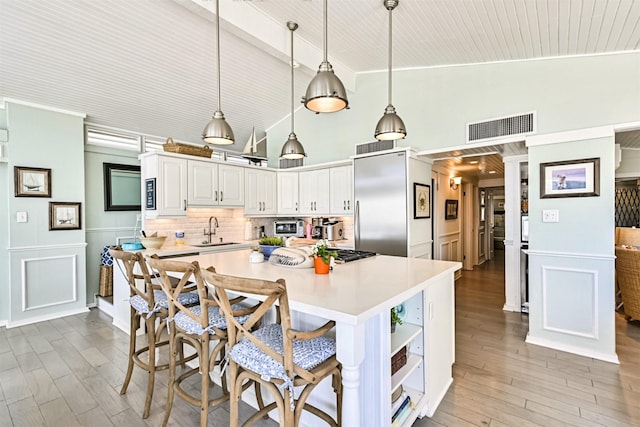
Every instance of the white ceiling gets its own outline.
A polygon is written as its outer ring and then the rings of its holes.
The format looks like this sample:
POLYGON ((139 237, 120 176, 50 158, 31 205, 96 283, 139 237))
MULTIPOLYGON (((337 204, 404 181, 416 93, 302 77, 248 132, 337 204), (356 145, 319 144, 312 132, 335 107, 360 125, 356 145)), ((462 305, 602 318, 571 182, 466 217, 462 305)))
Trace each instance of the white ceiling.
MULTIPOLYGON (((200 134, 217 105, 214 2, 210 0, 107 0, 97 1, 59 0, 42 1, 0 0, 0 95, 86 113, 90 122, 200 144, 200 134)), ((393 14, 394 29, 393 68, 421 67, 640 50, 640 0, 403 0, 393 14)), ((296 70, 295 98, 297 103, 320 62, 322 51, 322 0, 221 0, 221 49, 222 109, 236 134, 236 144, 230 149, 240 151, 254 125, 260 138, 268 127, 287 117, 290 107, 289 33, 284 23, 292 19, 301 25, 295 34, 296 60, 302 66, 296 70)), ((345 85, 353 89, 357 73, 387 70, 387 12, 380 0, 329 1, 329 57, 345 85)), ((626 143, 640 145, 640 138, 630 136, 626 143)))

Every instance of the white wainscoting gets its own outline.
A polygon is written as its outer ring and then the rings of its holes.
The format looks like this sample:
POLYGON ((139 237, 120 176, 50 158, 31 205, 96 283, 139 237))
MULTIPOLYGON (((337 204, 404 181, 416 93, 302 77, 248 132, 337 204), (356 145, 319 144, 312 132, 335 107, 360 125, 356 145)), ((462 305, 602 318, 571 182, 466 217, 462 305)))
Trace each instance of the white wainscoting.
POLYGON ((542 266, 542 311, 543 329, 558 332, 565 334, 598 339, 598 308, 599 303, 598 294, 598 271, 590 269, 583 269, 556 267, 542 266), (556 306, 561 304, 561 310, 556 306))
POLYGON ((461 255, 460 238, 460 231, 452 232, 440 235, 439 239, 440 259, 447 261, 461 261, 462 259, 461 255))
POLYGON ((76 264, 77 266, 77 255, 56 256, 33 258, 26 258, 21 260, 21 267, 22 311, 34 310, 64 304, 72 303, 77 301, 77 290, 78 282, 76 264), (50 295, 45 299, 41 299, 41 295, 50 295), (51 294, 55 294, 57 299, 51 299, 51 294), (50 292, 53 287, 56 292, 50 292))

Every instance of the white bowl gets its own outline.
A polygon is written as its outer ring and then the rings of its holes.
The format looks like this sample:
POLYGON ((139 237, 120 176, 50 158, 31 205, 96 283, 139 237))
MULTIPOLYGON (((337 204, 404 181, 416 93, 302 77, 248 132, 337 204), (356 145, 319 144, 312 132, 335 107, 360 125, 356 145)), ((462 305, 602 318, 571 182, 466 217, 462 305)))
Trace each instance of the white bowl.
POLYGON ((157 249, 161 248, 164 243, 166 239, 166 236, 160 236, 156 237, 141 237, 140 240, 144 247, 148 249, 157 249))

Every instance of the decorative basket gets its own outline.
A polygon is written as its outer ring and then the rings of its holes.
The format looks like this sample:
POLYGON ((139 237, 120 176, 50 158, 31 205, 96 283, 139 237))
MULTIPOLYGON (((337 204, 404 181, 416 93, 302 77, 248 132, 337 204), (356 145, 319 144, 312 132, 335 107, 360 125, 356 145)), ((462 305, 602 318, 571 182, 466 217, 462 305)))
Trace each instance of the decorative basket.
POLYGON ((171 137, 168 137, 166 143, 162 145, 165 152, 170 152, 195 156, 210 158, 212 154, 213 150, 207 146, 200 147, 196 146, 179 143, 175 143, 171 137))
POLYGON ((103 297, 107 297, 112 296, 113 292, 113 268, 110 264, 109 266, 104 265, 100 267, 99 290, 99 295, 103 297))
POLYGON ((394 374, 407 363, 407 346, 402 347, 397 353, 392 356, 391 361, 391 374, 394 374))

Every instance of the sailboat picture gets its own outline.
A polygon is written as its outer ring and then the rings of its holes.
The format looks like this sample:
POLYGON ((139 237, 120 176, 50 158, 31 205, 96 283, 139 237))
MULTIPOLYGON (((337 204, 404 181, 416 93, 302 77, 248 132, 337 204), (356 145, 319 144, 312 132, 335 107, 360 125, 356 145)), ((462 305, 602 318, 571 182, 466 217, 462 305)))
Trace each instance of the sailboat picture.
POLYGON ((66 230, 81 229, 81 203, 69 202, 49 202, 49 230, 53 231, 58 230, 66 230))
POLYGON ((51 190, 50 186, 51 178, 51 169, 20 167, 16 166, 14 169, 15 193, 15 197, 51 197, 51 190))
POLYGON ((246 158, 251 162, 249 163, 259 164, 263 161, 267 161, 267 145, 266 136, 259 140, 256 139, 255 128, 254 127, 250 136, 242 152, 242 157, 246 158))

